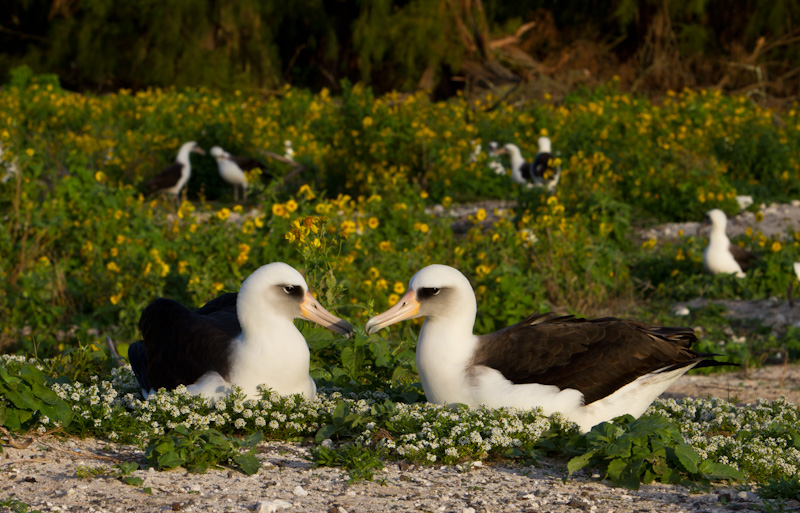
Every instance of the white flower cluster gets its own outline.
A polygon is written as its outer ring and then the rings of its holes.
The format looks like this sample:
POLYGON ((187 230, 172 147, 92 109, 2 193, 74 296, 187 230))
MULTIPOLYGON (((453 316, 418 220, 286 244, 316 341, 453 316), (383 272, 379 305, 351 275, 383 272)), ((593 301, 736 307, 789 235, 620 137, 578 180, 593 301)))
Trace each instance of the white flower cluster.
POLYGON ((720 399, 686 399, 678 402, 674 400, 659 400, 652 405, 649 412, 666 416, 676 421, 680 427, 686 441, 694 447, 702 457, 733 466, 757 480, 776 479, 800 475, 800 452, 795 441, 800 427, 800 406, 781 399, 770 402, 759 401, 755 406, 738 406, 720 399))
POLYGON ((513 409, 492 409, 484 408, 472 409, 461 407, 457 409, 428 403, 418 404, 407 404, 397 403, 395 412, 386 423, 392 430, 374 431, 369 426, 356 440, 366 445, 375 445, 386 448, 392 456, 423 462, 455 463, 462 460, 484 458, 489 452, 502 453, 523 446, 532 447, 551 426, 550 421, 540 415, 538 411, 525 411, 513 409))

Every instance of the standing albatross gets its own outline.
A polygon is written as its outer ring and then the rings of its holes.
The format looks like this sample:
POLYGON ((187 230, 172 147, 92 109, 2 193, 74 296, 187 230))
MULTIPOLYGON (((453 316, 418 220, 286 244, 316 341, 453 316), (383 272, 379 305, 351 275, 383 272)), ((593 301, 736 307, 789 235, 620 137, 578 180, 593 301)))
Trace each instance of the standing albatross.
POLYGON ((194 141, 189 141, 182 145, 177 155, 175 162, 162 169, 162 171, 149 180, 147 184, 147 188, 148 194, 163 193, 172 194, 179 203, 181 192, 186 186, 191 176, 191 168, 190 153, 205 154, 204 150, 194 141))
POLYGON ((238 188, 241 187, 243 192, 243 201, 246 201, 247 195, 248 182, 245 172, 250 171, 257 168, 262 170, 262 179, 266 182, 272 179, 272 175, 266 172, 266 165, 254 158, 237 156, 232 155, 218 146, 211 147, 210 153, 217 161, 220 177, 227 182, 233 185, 234 189, 234 201, 238 201, 238 188))
POLYGON ((129 349, 130 361, 145 396, 160 388, 172 389, 184 384, 191 393, 211 398, 219 398, 230 392, 231 385, 238 385, 249 399, 260 397, 258 386, 263 385, 282 395, 301 394, 310 399, 314 398, 317 387, 309 374, 310 353, 304 337, 293 323, 294 319, 303 318, 317 323, 335 332, 349 337, 354 329, 350 324, 329 312, 314 298, 301 274, 286 263, 272 263, 259 268, 244 281, 238 294, 228 293, 193 311, 172 300, 161 298, 154 301, 143 311, 139 324, 144 339, 131 345, 129 349))
POLYGON ((515 183, 531 187, 544 187, 550 192, 554 191, 560 180, 561 171, 560 166, 552 167, 553 158, 550 138, 541 136, 538 141, 539 150, 533 162, 525 162, 518 146, 512 143, 508 143, 496 151, 495 155, 509 154, 511 163, 511 178, 515 183))
POLYGON ((650 326, 639 322, 614 318, 587 320, 552 314, 534 314, 520 322, 491 334, 478 336, 472 332, 477 310, 476 299, 469 281, 456 269, 442 265, 432 265, 422 269, 412 277, 406 294, 389 310, 370 319, 365 326, 368 334, 405 319, 425 317, 418 339, 417 364, 421 382, 428 400, 435 403, 462 403, 469 406, 510 407, 525 409, 540 407, 545 415, 560 413, 586 431, 597 424, 627 413, 639 417, 657 396, 691 368, 727 364, 704 358, 710 355, 693 352, 690 348, 697 336, 690 328, 650 326))
POLYGON ((711 224, 711 230, 708 244, 703 255, 703 264, 711 274, 732 274, 741 279, 746 276, 745 272, 754 256, 751 252, 731 243, 726 233, 727 217, 721 209, 714 209, 708 212, 700 228, 711 224))

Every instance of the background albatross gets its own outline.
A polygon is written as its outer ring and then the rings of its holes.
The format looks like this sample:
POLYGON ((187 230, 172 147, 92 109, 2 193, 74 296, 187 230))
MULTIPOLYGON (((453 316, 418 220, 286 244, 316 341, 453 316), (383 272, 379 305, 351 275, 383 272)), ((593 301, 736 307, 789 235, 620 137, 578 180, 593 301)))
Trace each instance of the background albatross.
POLYGON ((190 141, 183 144, 179 150, 175 162, 165 167, 156 175, 147 182, 147 188, 148 194, 161 193, 173 194, 179 204, 180 196, 181 192, 186 186, 191 176, 191 167, 190 154, 193 153, 205 154, 204 150, 194 141, 190 141))
POLYGON ((690 348, 697 338, 690 328, 656 327, 634 321, 611 318, 588 320, 552 314, 535 314, 518 323, 491 334, 479 336, 472 333, 477 310, 475 296, 467 278, 456 269, 442 265, 432 265, 422 269, 412 277, 406 294, 389 310, 370 319, 365 327, 368 334, 405 319, 425 317, 418 339, 417 364, 423 388, 429 401, 436 403, 462 403, 470 406, 511 407, 526 409, 541 407, 545 416, 559 412, 586 431, 596 424, 625 414, 639 417, 659 394, 691 368, 727 364, 704 358, 710 355, 693 352, 690 348))
POLYGON ((309 374, 310 354, 305 339, 293 323, 293 319, 302 318, 315 322, 335 332, 349 337, 354 329, 350 324, 329 312, 314 298, 301 274, 286 263, 272 263, 259 268, 244 281, 238 294, 228 293, 213 300, 200 309, 192 311, 172 300, 161 298, 154 301, 144 310, 139 325, 144 339, 131 345, 128 352, 131 364, 146 397, 157 388, 172 389, 183 383, 191 393, 217 399, 228 393, 232 384, 240 386, 249 399, 259 397, 258 385, 265 385, 281 395, 301 394, 310 399, 314 398, 317 387, 309 374))

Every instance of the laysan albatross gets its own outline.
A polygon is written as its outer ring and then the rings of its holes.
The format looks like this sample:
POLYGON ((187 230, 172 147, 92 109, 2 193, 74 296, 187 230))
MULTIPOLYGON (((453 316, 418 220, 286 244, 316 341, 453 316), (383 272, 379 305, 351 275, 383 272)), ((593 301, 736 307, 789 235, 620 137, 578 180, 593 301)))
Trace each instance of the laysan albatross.
POLYGON ((160 298, 154 301, 143 311, 139 324, 144 339, 129 346, 129 359, 145 396, 160 388, 172 389, 184 384, 192 394, 217 399, 230 392, 232 385, 239 385, 248 398, 259 398, 258 385, 263 385, 282 395, 300 394, 313 400, 317 387, 309 374, 310 352, 303 336, 293 323, 293 319, 302 318, 315 322, 348 338, 354 330, 350 324, 329 312, 314 298, 301 274, 291 266, 279 262, 262 266, 245 279, 239 292, 224 294, 194 312, 170 299, 160 298))
POLYGON ((703 262, 706 269, 712 274, 732 274, 741 279, 746 276, 745 272, 754 258, 753 254, 746 250, 731 243, 726 233, 727 217, 721 209, 714 209, 708 212, 700 228, 711 225, 711 230, 708 244, 703 255, 703 262))
POLYGON ((552 166, 553 158, 550 138, 541 136, 538 141, 539 150, 533 162, 525 162, 518 146, 512 143, 508 143, 498 150, 495 154, 508 154, 511 162, 511 178, 515 183, 529 187, 544 187, 550 192, 554 191, 560 180, 561 171, 560 166, 552 166))
POLYGON ((639 322, 614 318, 587 320, 552 314, 534 314, 518 323, 488 335, 476 335, 472 332, 477 312, 476 299, 470 283, 463 274, 454 268, 442 265, 430 265, 417 272, 410 281, 407 293, 389 310, 370 319, 365 326, 368 334, 405 319, 424 317, 417 344, 417 365, 422 385, 428 400, 435 403, 461 403, 469 406, 510 407, 529 409, 540 407, 546 416, 559 412, 585 432, 598 423, 626 414, 641 416, 655 398, 691 368, 727 364, 705 359, 710 355, 694 352, 690 347, 697 337, 691 328, 649 326, 639 322))
POLYGON ((211 148, 210 153, 217 161, 220 177, 227 182, 233 185, 234 191, 234 201, 238 201, 238 188, 241 187, 243 192, 243 200, 246 201, 247 195, 248 182, 245 172, 255 169, 262 169, 262 179, 265 183, 272 179, 272 175, 266 172, 267 168, 265 164, 253 158, 232 155, 224 150, 219 146, 215 146, 211 148))
POLYGON ((190 153, 205 154, 204 150, 194 141, 190 141, 183 144, 179 150, 175 162, 165 167, 156 175, 147 182, 147 188, 148 194, 161 193, 173 194, 177 201, 180 202, 180 195, 182 191, 186 186, 191 176, 191 168, 190 153))

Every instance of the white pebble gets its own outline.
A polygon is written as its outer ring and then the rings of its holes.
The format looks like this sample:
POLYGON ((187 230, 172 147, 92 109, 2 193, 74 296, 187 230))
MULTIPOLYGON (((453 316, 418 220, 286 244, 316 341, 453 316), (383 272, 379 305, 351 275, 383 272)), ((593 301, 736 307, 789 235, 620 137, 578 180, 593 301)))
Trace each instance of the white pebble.
POLYGON ((309 492, 305 490, 302 486, 299 485, 294 488, 292 493, 296 496, 300 497, 304 497, 310 494, 309 493, 309 492))
POLYGON ((462 513, 476 513, 476 511, 474 508, 470 507, 467 507, 462 509, 462 513))

